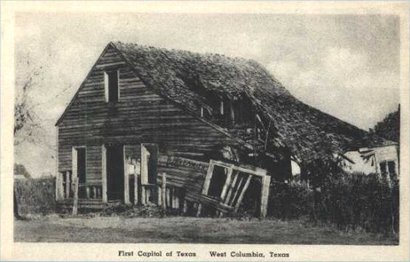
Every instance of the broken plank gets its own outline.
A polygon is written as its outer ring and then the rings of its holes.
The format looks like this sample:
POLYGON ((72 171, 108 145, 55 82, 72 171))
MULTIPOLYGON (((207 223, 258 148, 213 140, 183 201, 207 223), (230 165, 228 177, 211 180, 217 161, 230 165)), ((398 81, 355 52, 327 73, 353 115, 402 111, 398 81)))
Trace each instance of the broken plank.
POLYGON ((248 177, 242 190, 235 205, 235 207, 234 211, 237 212, 239 208, 245 193, 250 183, 251 177, 251 175, 248 175, 248 177))
POLYGON ((231 178, 233 170, 233 164, 231 167, 227 169, 228 171, 226 178, 225 183, 222 190, 220 197, 222 202, 225 202, 225 198, 227 191, 228 188, 231 184, 231 178))
POLYGON ((211 179, 213 174, 214 166, 214 160, 210 160, 209 166, 207 172, 207 174, 205 179, 203 188, 202 193, 203 195, 207 195, 208 193, 209 188, 211 179))
POLYGON ((229 187, 227 195, 225 199, 224 204, 228 204, 230 202, 230 198, 232 194, 233 189, 237 181, 238 175, 239 177, 239 172, 235 172, 237 173, 233 174, 234 177, 232 182, 229 187))
MULTIPOLYGON (((239 192, 239 190, 241 187, 242 181, 243 183, 244 176, 241 176, 240 180, 239 180, 237 185, 235 191, 234 195, 228 204, 228 205, 233 206, 235 202, 235 200, 239 192)), ((239 177, 239 172, 238 175, 239 177)))

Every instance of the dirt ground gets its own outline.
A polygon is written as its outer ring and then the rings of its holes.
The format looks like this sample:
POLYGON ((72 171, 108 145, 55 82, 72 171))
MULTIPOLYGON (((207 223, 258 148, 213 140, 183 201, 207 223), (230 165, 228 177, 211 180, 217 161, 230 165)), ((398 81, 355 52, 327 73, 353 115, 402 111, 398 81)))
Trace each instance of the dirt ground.
POLYGON ((256 219, 244 221, 222 218, 169 217, 163 218, 135 218, 113 217, 60 217, 55 215, 15 221, 15 242, 81 242, 114 243, 243 243, 250 244, 254 243, 277 244, 328 244, 395 245, 398 241, 390 237, 360 232, 343 232, 326 226, 314 226, 298 221, 285 222, 276 220, 260 220, 256 219))

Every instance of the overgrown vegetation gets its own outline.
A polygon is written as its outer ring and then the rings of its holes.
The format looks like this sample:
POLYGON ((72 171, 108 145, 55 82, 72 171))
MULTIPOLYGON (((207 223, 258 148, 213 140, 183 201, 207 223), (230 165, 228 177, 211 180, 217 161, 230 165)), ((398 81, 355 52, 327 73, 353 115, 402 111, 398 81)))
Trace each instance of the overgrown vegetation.
POLYGON ((46 177, 44 178, 14 180, 14 187, 15 199, 17 202, 18 210, 18 214, 21 216, 32 214, 43 214, 43 215, 55 212, 56 205, 55 198, 55 177, 46 177))
MULTIPOLYGON (((308 219, 316 223, 325 223, 332 224, 343 230, 361 230, 375 233, 392 234, 399 234, 399 184, 397 180, 386 179, 376 174, 365 175, 361 174, 348 174, 340 171, 323 179, 321 185, 309 186, 305 181, 292 181, 288 183, 274 182, 271 186, 268 213, 270 217, 286 220, 299 219, 308 219)), ((23 179, 15 181, 15 193, 18 206, 19 214, 23 216, 31 214, 45 214, 54 213, 56 208, 55 195, 55 177, 34 179, 23 179)), ((100 215, 107 216, 118 215, 128 217, 162 217, 170 215, 178 215, 171 212, 165 212, 160 207, 127 208, 122 205, 108 208, 102 211, 100 215)))
POLYGON ((15 177, 17 175, 21 175, 28 179, 32 177, 31 176, 29 172, 27 171, 26 167, 22 164, 16 164, 15 162, 14 167, 14 173, 15 177))
POLYGON ((373 132, 377 135, 396 142, 399 142, 400 138, 400 108, 399 106, 398 110, 389 114, 381 121, 376 124, 373 130, 370 130, 373 132))
POLYGON ((294 219, 303 217, 307 217, 316 222, 320 221, 335 224, 339 229, 354 230, 362 229, 370 232, 385 233, 398 233, 399 229, 399 184, 397 180, 390 181, 375 174, 370 175, 338 173, 324 179, 323 184, 319 187, 309 187, 305 182, 276 183, 271 187, 270 202, 268 211, 271 216, 282 219, 294 219))
POLYGON ((305 217, 309 217, 313 211, 314 205, 314 198, 313 190, 309 188, 305 182, 297 181, 299 182, 293 181, 288 184, 284 183, 276 182, 271 185, 271 189, 268 210, 268 214, 277 218, 284 219, 295 219, 305 217))

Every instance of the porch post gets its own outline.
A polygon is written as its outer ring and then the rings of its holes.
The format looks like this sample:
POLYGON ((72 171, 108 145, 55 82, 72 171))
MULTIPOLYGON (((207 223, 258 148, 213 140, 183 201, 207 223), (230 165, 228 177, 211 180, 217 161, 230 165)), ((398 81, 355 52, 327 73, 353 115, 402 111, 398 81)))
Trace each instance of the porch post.
POLYGON ((162 181, 161 194, 162 200, 161 198, 162 204, 162 208, 165 209, 167 208, 167 204, 166 201, 167 197, 166 192, 166 173, 162 173, 162 181))
POLYGON ((146 200, 146 193, 145 186, 141 184, 141 205, 144 206, 145 206, 147 201, 146 200))
POLYGON ((72 213, 73 215, 77 215, 78 213, 78 196, 79 182, 79 178, 76 176, 73 177, 73 178, 74 196, 72 213))
POLYGON ((141 166, 140 170, 141 184, 141 203, 144 207, 146 205, 148 201, 147 198, 147 191, 150 189, 145 187, 148 183, 148 158, 150 153, 149 152, 144 145, 145 144, 141 144, 141 166))
POLYGON ((138 188, 139 184, 138 181, 139 177, 137 173, 137 168, 135 164, 134 166, 134 205, 137 205, 139 200, 138 199, 138 188))
POLYGON ((267 213, 268 204, 269 194, 270 185, 271 177, 267 175, 266 175, 262 177, 262 183, 261 198, 260 215, 262 218, 266 217, 267 213))
POLYGON ((66 171, 66 178, 65 193, 66 191, 65 197, 66 199, 70 198, 70 182, 71 184, 70 179, 70 171, 66 171))
POLYGON ((124 204, 128 205, 132 203, 130 203, 129 190, 129 177, 128 164, 125 152, 125 145, 123 145, 123 161, 124 169, 123 167, 124 173, 124 204))
POLYGON ((72 147, 72 165, 71 182, 71 190, 73 191, 73 195, 75 192, 74 183, 78 177, 78 153, 76 148, 74 147, 72 147))
POLYGON ((103 203, 107 203, 108 202, 107 195, 107 181, 106 158, 106 148, 104 144, 102 146, 102 201, 103 203))

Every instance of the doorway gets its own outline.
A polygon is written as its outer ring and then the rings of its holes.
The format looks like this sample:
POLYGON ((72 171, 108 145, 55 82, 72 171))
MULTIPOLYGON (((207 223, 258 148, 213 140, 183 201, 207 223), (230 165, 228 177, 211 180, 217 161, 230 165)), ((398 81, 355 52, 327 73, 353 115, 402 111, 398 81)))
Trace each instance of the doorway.
POLYGON ((86 149, 84 148, 77 148, 77 169, 79 181, 79 183, 85 183, 86 181, 86 149))
POLYGON ((124 154, 122 145, 113 145, 106 147, 107 180, 107 196, 108 200, 124 200, 124 154))

